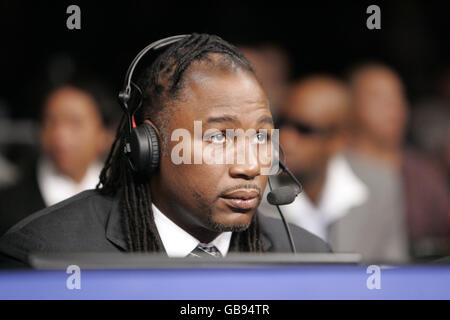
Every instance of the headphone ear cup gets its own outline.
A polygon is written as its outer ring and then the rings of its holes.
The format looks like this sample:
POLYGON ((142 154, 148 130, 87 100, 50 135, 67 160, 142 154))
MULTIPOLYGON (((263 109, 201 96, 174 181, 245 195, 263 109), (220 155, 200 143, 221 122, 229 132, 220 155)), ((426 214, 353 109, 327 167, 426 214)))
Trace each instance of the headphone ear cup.
POLYGON ((129 140, 130 142, 130 147, 131 151, 129 157, 134 170, 137 172, 149 175, 157 169, 159 165, 160 153, 159 139, 155 130, 150 124, 145 123, 133 129, 129 140))

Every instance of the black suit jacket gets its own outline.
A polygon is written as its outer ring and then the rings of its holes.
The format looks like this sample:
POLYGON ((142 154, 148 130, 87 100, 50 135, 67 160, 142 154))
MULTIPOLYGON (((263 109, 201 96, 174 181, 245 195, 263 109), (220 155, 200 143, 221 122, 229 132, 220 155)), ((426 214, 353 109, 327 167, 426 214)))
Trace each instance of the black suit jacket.
POLYGON ((2 236, 7 230, 26 217, 46 207, 37 182, 36 165, 33 165, 23 176, 17 183, 5 189, 0 192, 0 236, 2 236))
MULTIPOLYGON (((127 250, 125 236, 122 229, 121 218, 119 207, 119 199, 102 195, 94 190, 87 190, 59 203, 38 212, 24 219, 8 231, 0 240, 0 258, 4 261, 14 261, 26 263, 29 252, 110 252, 127 250)), ((259 215, 259 220, 264 250, 270 252, 290 252, 289 242, 283 226, 280 220, 259 215)), ((305 230, 291 225, 291 229, 296 247, 298 252, 330 252, 328 245, 322 240, 305 230)))

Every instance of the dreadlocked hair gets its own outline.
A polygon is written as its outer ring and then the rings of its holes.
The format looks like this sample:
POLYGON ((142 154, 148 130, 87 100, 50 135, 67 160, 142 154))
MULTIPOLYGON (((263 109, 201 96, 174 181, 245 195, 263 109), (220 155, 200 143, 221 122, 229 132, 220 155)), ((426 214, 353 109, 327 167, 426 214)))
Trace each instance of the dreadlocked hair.
MULTIPOLYGON (((170 112, 167 111, 169 101, 176 99, 179 92, 183 85, 183 76, 193 62, 206 62, 223 69, 234 70, 239 68, 254 74, 252 67, 246 58, 239 52, 237 48, 215 35, 201 34, 192 34, 186 38, 168 46, 142 74, 138 81, 138 85, 142 90, 142 106, 134 112, 135 121, 138 126, 148 119, 152 119, 159 130, 164 141, 167 134, 165 130, 170 112), (215 54, 220 57, 220 61, 212 60, 211 54, 215 54)), ((143 177, 135 174, 123 152, 127 133, 127 121, 124 115, 117 130, 116 137, 100 175, 100 181, 96 188, 102 194, 111 196, 120 195, 120 208, 122 215, 122 225, 126 238, 128 250, 134 252, 159 252, 164 251, 153 217, 150 184, 151 177, 143 177)), ((262 246, 258 221, 255 214, 249 227, 241 232, 234 232, 230 245, 230 251, 253 252, 262 252, 262 246)))

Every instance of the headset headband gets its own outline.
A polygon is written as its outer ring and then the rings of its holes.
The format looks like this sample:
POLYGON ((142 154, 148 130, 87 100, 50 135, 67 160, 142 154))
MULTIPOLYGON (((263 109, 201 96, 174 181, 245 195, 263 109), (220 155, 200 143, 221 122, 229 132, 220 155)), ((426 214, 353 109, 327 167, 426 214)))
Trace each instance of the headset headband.
POLYGON ((124 81, 123 87, 118 96, 122 107, 127 119, 128 127, 128 132, 131 133, 133 126, 133 115, 136 110, 140 107, 142 100, 139 104, 138 107, 130 111, 128 106, 128 102, 131 97, 131 86, 134 86, 140 93, 142 96, 142 91, 132 80, 133 74, 136 67, 139 62, 146 53, 151 50, 156 50, 181 40, 190 36, 191 35, 177 35, 158 40, 149 44, 137 54, 128 68, 124 81))
POLYGON ((119 94, 119 98, 123 103, 125 108, 128 110, 127 102, 129 101, 131 93, 132 77, 135 69, 137 65, 142 58, 148 51, 152 50, 156 50, 190 36, 191 35, 177 35, 174 36, 158 40, 150 44, 140 51, 133 60, 128 69, 126 74, 122 91, 119 94))

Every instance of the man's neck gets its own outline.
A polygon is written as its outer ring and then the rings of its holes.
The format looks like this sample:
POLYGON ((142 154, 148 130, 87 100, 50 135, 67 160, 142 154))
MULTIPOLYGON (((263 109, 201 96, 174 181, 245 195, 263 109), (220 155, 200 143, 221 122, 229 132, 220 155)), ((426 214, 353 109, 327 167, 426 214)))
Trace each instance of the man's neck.
POLYGON ((401 147, 397 146, 376 143, 369 139, 362 137, 355 139, 352 144, 352 149, 357 152, 365 155, 369 157, 377 160, 392 168, 398 169, 401 164, 401 147))
POLYGON ((326 180, 326 171, 324 171, 316 176, 308 179, 303 179, 303 184, 305 192, 308 196, 312 203, 317 207, 319 203, 326 180))
POLYGON ((82 168, 82 169, 68 173, 66 173, 67 176, 73 180, 76 184, 80 184, 82 182, 86 175, 87 174, 88 168, 82 168))
POLYGON ((196 222, 189 219, 182 219, 179 217, 184 217, 188 218, 192 216, 182 208, 174 208, 161 194, 161 192, 156 192, 156 190, 161 190, 157 183, 156 179, 152 179, 151 184, 152 201, 157 208, 168 218, 181 228, 191 235, 199 241, 203 243, 209 243, 215 239, 221 232, 212 231, 200 226, 196 222))
MULTIPOLYGON (((301 182, 304 191, 307 195, 310 201, 316 206, 319 204, 323 189, 325 185, 326 181, 326 175, 327 171, 325 167, 324 169, 319 172, 313 174, 309 173, 308 175, 300 175, 296 174, 296 178, 301 182)), ((283 182, 289 182, 291 179, 283 175, 283 182)))
POLYGON ((89 166, 86 167, 82 166, 78 168, 72 168, 69 170, 65 170, 57 166, 57 164, 50 159, 48 158, 44 158, 44 162, 46 166, 47 166, 53 171, 55 171, 58 175, 62 175, 65 176, 77 184, 80 184, 86 176, 88 172, 89 168, 89 166))

